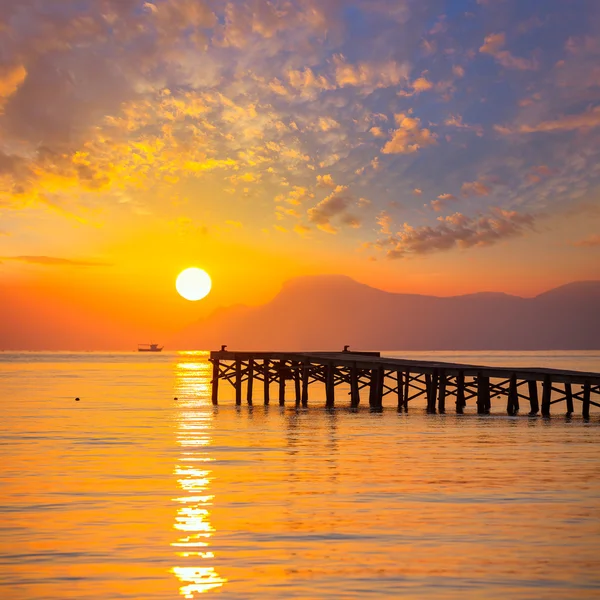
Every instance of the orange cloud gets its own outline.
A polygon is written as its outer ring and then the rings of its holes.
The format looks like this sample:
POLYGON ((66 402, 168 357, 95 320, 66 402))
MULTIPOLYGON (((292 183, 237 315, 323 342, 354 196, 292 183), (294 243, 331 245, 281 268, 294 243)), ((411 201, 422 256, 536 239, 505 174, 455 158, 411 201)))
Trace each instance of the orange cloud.
POLYGON ((309 221, 313 223, 320 229, 325 232, 334 234, 338 232, 338 228, 333 225, 331 220, 335 218, 345 225, 355 228, 360 227, 361 223, 360 219, 347 212, 348 209, 353 202, 353 198, 348 192, 348 186, 337 186, 333 192, 315 206, 308 210, 309 221))
POLYGON ((506 37, 504 33, 497 33, 486 36, 483 44, 479 49, 480 53, 489 54, 495 58, 498 63, 507 68, 521 70, 535 70, 537 67, 537 61, 516 57, 506 50, 501 50, 504 46, 506 42, 506 37))
POLYGON ((108 263, 95 261, 67 259, 63 258, 47 256, 31 256, 25 255, 23 256, 8 256, 0 257, 3 260, 17 261, 26 263, 47 266, 63 266, 86 267, 101 267, 112 266, 108 263))
POLYGON ((571 245, 578 247, 600 247, 600 235, 591 235, 575 242, 571 245))
POLYGON ((486 196, 490 194, 491 188, 480 181, 475 181, 473 182, 466 182, 462 184, 461 190, 462 194, 466 197, 481 196, 486 196))
POLYGON ((595 128, 600 126, 600 105, 584 113, 564 116, 554 120, 544 121, 535 125, 522 125, 518 130, 525 133, 561 131, 569 131, 595 128))
POLYGON ((414 153, 424 147, 437 144, 436 135, 426 128, 420 128, 420 119, 407 116, 406 114, 401 113, 394 116, 398 127, 393 133, 392 137, 385 145, 381 151, 385 154, 407 154, 414 153))

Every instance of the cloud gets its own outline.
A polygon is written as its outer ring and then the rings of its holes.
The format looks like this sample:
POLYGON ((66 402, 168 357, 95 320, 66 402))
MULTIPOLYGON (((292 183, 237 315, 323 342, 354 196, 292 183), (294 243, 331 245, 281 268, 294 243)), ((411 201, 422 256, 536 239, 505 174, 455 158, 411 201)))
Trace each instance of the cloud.
POLYGON ((374 89, 391 87, 396 86, 407 79, 409 74, 409 66, 405 63, 398 63, 391 60, 380 62, 361 62, 354 64, 346 62, 346 59, 342 54, 333 56, 333 62, 335 69, 335 76, 336 82, 339 87, 361 87, 365 93, 371 93, 374 89))
POLYGON ((394 259, 449 250, 493 245, 506 239, 522 235, 528 230, 533 229, 534 219, 530 214, 496 208, 492 208, 489 214, 472 217, 468 217, 460 213, 456 213, 447 217, 439 217, 437 226, 429 226, 413 227, 405 223, 401 231, 387 239, 378 241, 375 245, 381 248, 388 247, 387 257, 394 259))
POLYGON ((398 127, 392 134, 392 138, 386 143, 382 150, 383 154, 407 154, 414 153, 424 147, 437 144, 436 135, 426 128, 420 128, 420 119, 411 117, 403 113, 395 115, 395 119, 398 127))
POLYGON ((343 224, 355 228, 360 227, 361 223, 360 219, 346 211, 354 202, 354 198, 350 195, 347 186, 337 186, 332 193, 313 207, 308 210, 308 217, 310 222, 314 224, 323 231, 334 234, 338 232, 338 228, 331 223, 332 219, 336 219, 343 224))
POLYGON ((525 133, 565 131, 569 131, 591 129, 600 126, 600 106, 597 106, 583 113, 564 116, 557 119, 540 122, 536 125, 522 125, 518 130, 525 133))
POLYGON ((572 243, 573 246, 578 247, 587 247, 585 248, 594 247, 600 247, 600 235, 591 235, 587 237, 576 241, 572 243))
POLYGON ((393 222, 392 216, 386 211, 381 211, 377 216, 376 221, 380 228, 380 232, 387 235, 391 235, 391 229, 393 222))
POLYGON ((18 261, 30 264, 34 264, 48 266, 64 266, 87 267, 101 267, 112 266, 108 263, 95 261, 81 260, 75 260, 56 257, 44 256, 26 256, 8 256, 0 257, 4 260, 18 261))
POLYGON ((474 181, 472 182, 464 182, 461 188, 462 195, 466 197, 483 196, 488 196, 492 189, 481 181, 474 181))
POLYGON ((416 187, 413 191, 413 194, 417 196, 419 196, 423 193, 421 189, 417 188, 416 187))
POLYGON ((526 70, 534 70, 538 68, 538 64, 536 60, 532 59, 526 59, 515 56, 506 50, 502 50, 506 41, 506 37, 504 33, 497 33, 486 36, 483 44, 479 49, 479 53, 489 54, 493 56, 499 64, 509 69, 526 70))
POLYGON ((457 197, 449 193, 445 193, 440 195, 434 200, 430 204, 431 208, 436 212, 440 212, 450 204, 457 201, 457 197))
POLYGON ((317 175, 317 187, 322 188, 330 188, 335 189, 336 185, 330 173, 323 175, 317 175))
POLYGON ((475 132, 479 137, 483 136, 483 128, 479 125, 472 125, 464 123, 462 117, 459 115, 450 115, 443 123, 448 126, 453 127, 460 129, 471 130, 475 132))
POLYGON ((434 87, 433 83, 428 80, 424 77, 420 77, 415 80, 410 86, 412 91, 401 90, 398 95, 406 97, 410 97, 432 89, 434 87))

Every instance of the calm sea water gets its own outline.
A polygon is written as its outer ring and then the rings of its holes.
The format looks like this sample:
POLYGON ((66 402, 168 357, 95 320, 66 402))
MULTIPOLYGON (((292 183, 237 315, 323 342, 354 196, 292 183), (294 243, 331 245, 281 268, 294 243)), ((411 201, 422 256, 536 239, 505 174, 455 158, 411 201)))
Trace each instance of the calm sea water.
MULTIPOLYGON (((588 424, 577 417, 567 422, 559 408, 552 420, 504 417, 502 405, 490 416, 425 415, 418 406, 399 416, 391 406, 381 414, 351 413, 341 405, 333 412, 324 411, 322 394, 314 391, 308 411, 274 406, 234 407, 232 390, 223 386, 223 400, 217 410, 210 405, 210 371, 206 353, 124 354, 0 354, 0 598, 8 600, 197 598, 217 594, 225 598, 599 598, 600 590, 600 416, 596 411, 588 424)), ((600 352, 574 353, 433 353, 426 356, 470 363, 561 367, 600 372, 600 352)))

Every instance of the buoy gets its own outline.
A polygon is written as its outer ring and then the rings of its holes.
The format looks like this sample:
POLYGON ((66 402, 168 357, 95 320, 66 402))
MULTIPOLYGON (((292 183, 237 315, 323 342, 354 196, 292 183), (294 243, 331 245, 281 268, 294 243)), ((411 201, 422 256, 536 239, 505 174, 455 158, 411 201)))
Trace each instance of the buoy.
POLYGON ((75 401, 80 401, 80 399, 81 398, 77 397, 76 396, 75 401))
POLYGON ((176 397, 174 397, 174 400, 176 401, 179 399, 176 397))

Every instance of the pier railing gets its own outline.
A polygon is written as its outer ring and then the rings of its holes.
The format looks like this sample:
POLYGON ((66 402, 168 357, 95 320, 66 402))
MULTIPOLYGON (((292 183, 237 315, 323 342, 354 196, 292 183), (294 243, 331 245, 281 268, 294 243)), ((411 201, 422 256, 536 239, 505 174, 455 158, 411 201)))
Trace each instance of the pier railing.
POLYGON ((384 397, 392 396, 399 411, 408 411, 409 403, 419 398, 425 399, 427 413, 445 413, 449 402, 454 401, 456 413, 462 414, 469 400, 475 400, 478 414, 490 414, 493 400, 500 398, 506 400, 506 412, 510 415, 519 414, 521 401, 529 404, 528 415, 550 416, 552 404, 564 403, 565 415, 573 415, 575 401, 581 402, 581 413, 585 420, 589 418, 590 406, 600 407, 600 374, 548 368, 495 367, 383 357, 377 352, 357 352, 345 350, 341 352, 241 352, 223 350, 211 352, 210 359, 213 365, 212 403, 218 405, 219 382, 228 382, 234 387, 236 404, 241 405, 245 387, 247 404, 252 405, 258 386, 262 384, 262 401, 268 406, 273 383, 277 387, 278 405, 285 406, 287 385, 293 386, 296 407, 308 407, 310 386, 319 383, 325 386, 325 406, 332 409, 335 405, 335 387, 342 385, 349 385, 349 407, 357 409, 361 402, 361 390, 368 391, 368 406, 374 410, 382 410, 384 397))

